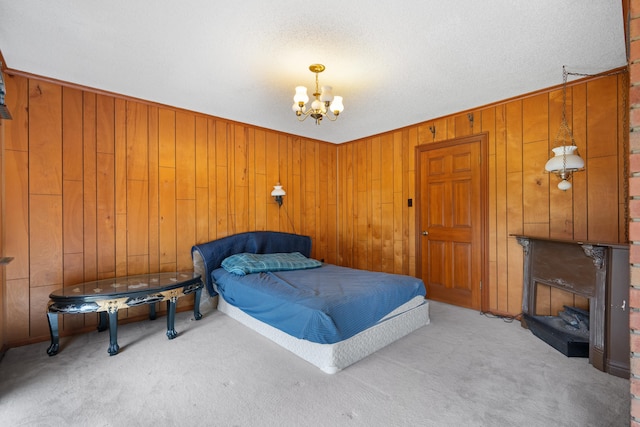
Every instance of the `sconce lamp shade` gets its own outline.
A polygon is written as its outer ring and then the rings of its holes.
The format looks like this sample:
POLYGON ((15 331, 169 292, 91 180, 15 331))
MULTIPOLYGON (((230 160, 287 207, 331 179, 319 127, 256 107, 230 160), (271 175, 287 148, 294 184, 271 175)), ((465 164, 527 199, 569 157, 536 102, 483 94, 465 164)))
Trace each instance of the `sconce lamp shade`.
POLYGON ((12 118, 7 106, 5 104, 5 98, 6 92, 3 78, 2 73, 2 64, 0 61, 0 119, 12 120, 12 118))
POLYGON ((283 202, 283 198, 286 194, 285 190, 283 190, 282 185, 278 182, 275 186, 274 184, 274 189, 272 190, 271 195, 279 206, 281 206, 283 202))

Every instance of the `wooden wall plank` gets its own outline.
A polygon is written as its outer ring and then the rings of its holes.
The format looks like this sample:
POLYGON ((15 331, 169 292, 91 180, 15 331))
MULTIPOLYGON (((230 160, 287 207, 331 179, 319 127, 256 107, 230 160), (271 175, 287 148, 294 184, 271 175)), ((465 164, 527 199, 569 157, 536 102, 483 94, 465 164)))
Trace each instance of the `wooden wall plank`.
POLYGON ((160 258, 160 264, 175 262, 176 256, 176 244, 177 240, 176 229, 176 208, 175 185, 175 168, 159 167, 159 213, 160 217, 159 230, 160 258))
POLYGON ((215 205, 216 217, 216 238, 224 237, 232 233, 229 221, 229 184, 227 134, 227 123, 217 120, 215 130, 215 143, 216 165, 215 171, 216 191, 215 205))
POLYGON ((63 201, 63 249, 65 254, 80 253, 84 253, 84 222, 83 215, 84 217, 83 182, 81 181, 69 180, 65 180, 63 186, 64 192, 62 197, 63 201))
POLYGON ((525 98, 522 103, 523 131, 523 143, 539 141, 548 142, 549 136, 547 119, 549 112, 549 104, 548 93, 542 93, 537 95, 525 98))
POLYGON ((176 249, 175 260, 177 270, 193 270, 193 263, 191 259, 191 247, 196 241, 196 225, 195 218, 196 204, 194 199, 179 199, 175 201, 176 217, 176 236, 180 236, 176 240, 176 249))
POLYGON ((5 275, 7 287, 12 280, 29 278, 29 189, 28 185, 29 165, 28 160, 29 156, 27 151, 4 150, 5 162, 4 166, 5 194, 4 192, 6 206, 11 206, 11 209, 4 209, 4 225, 6 233, 4 244, 5 254, 14 258, 12 262, 5 266, 5 275))
POLYGON ((544 226, 539 229, 544 234, 540 235, 536 234, 535 237, 549 237, 549 220, 548 175, 544 171, 545 164, 547 160, 548 144, 547 140, 539 140, 534 142, 525 143, 523 147, 523 157, 529 161, 523 162, 523 178, 522 182, 523 190, 523 218, 524 224, 540 224, 544 226))
POLYGON ((99 153, 114 154, 115 150, 115 101, 113 97, 105 95, 99 94, 96 97, 96 151, 99 153))
POLYGON ((127 251, 128 257, 144 255, 147 256, 149 252, 148 241, 148 186, 147 181, 135 180, 127 180, 127 187, 128 203, 129 210, 127 216, 127 228, 128 232, 127 239, 127 251))
MULTIPOLYGON (((569 88, 567 94, 568 101, 567 112, 567 116, 570 121, 576 145, 578 146, 578 152, 586 162, 590 151, 587 146, 588 142, 587 137, 587 124, 588 120, 587 111, 587 84, 582 84, 569 88)), ((573 235, 571 239, 583 241, 588 239, 588 219, 589 215, 588 210, 589 187, 587 183, 587 175, 583 172, 578 172, 573 174, 571 191, 573 196, 572 205, 566 205, 566 208, 572 212, 572 218, 570 220, 573 226, 573 235)))
POLYGON ((30 288, 54 285, 60 287, 63 282, 63 261, 62 204, 62 195, 51 195, 31 194, 30 198, 29 233, 30 288))
MULTIPOLYGON (((265 177, 269 194, 272 190, 274 185, 280 182, 287 194, 284 201, 287 205, 286 210, 292 199, 292 194, 296 194, 289 185, 290 183, 286 181, 281 177, 277 168, 279 161, 279 147, 278 134, 271 132, 267 132, 265 140, 265 177)), ((266 230, 278 230, 280 222, 280 215, 286 215, 286 212, 282 211, 273 200, 270 195, 266 207, 266 230)))
POLYGON ((611 173, 617 166, 617 160, 616 156, 607 156, 587 159, 586 166, 586 172, 588 181, 590 198, 588 200, 589 221, 588 224, 588 240, 593 241, 616 242, 618 235, 618 216, 611 213, 618 207, 617 178, 617 174, 611 173))
POLYGON ((63 169, 63 180, 69 180, 82 181, 83 177, 83 105, 83 92, 77 89, 63 88, 62 95, 62 119, 63 169))
POLYGON ((302 155, 302 161, 304 166, 302 170, 302 192, 303 198, 301 204, 302 209, 301 213, 305 220, 302 224, 301 229, 301 233, 313 236, 316 234, 317 221, 315 217, 316 207, 316 187, 315 178, 317 171, 317 148, 315 144, 303 144, 302 155))
POLYGON ((116 226, 115 231, 116 253, 115 252, 116 272, 116 276, 122 276, 127 274, 127 164, 127 152, 126 101, 119 99, 115 99, 115 120, 114 137, 115 159, 114 169, 115 177, 114 181, 116 226))
POLYGON ((160 265, 159 216, 159 116, 159 109, 150 105, 148 112, 148 129, 149 133, 148 146, 148 167, 149 171, 148 178, 148 239, 149 251, 148 255, 149 267, 149 272, 154 272, 159 271, 160 265))
POLYGON ((303 196, 303 166, 302 162, 303 152, 303 141, 299 138, 294 138, 291 142, 291 164, 289 168, 290 173, 288 185, 291 191, 289 204, 285 212, 291 220, 293 224, 292 227, 295 230, 300 230, 304 219, 302 215, 301 203, 303 196))
POLYGON ((31 194, 62 194, 62 91, 59 85, 36 80, 29 80, 29 186, 31 194))
POLYGON ((233 127, 232 152, 234 153, 233 160, 233 175, 232 180, 234 184, 232 187, 233 191, 234 214, 234 222, 236 232, 242 232, 249 231, 248 223, 249 201, 248 152, 248 148, 249 144, 245 130, 240 124, 233 127))
POLYGON ((206 117, 198 116, 195 119, 195 157, 194 162, 195 166, 194 170, 195 174, 195 178, 194 187, 205 188, 208 186, 208 170, 209 166, 208 151, 208 120, 206 117))
POLYGON ((195 155, 195 118, 192 114, 185 112, 178 112, 176 116, 175 143, 176 193, 176 199, 195 199, 195 155))
POLYGON ((255 208, 254 217, 256 230, 267 230, 267 218, 268 204, 271 200, 270 193, 273 187, 267 182, 266 175, 266 134, 264 130, 256 130, 254 134, 254 163, 255 173, 254 177, 255 195, 255 208))
POLYGON ((158 151, 159 155, 159 160, 158 162, 160 167, 175 167, 176 157, 176 111, 160 108, 158 112, 158 129, 159 147, 158 151))
POLYGON ((116 246, 116 239, 115 230, 116 226, 115 209, 115 190, 114 186, 115 176, 115 155, 111 153, 105 153, 99 152, 96 157, 97 175, 96 187, 97 217, 96 225, 97 253, 97 271, 99 279, 113 277, 116 273, 116 264, 115 260, 116 246))
POLYGON ((208 120, 204 117, 196 117, 195 166, 195 195, 196 207, 195 211, 196 219, 196 242, 201 243, 209 240, 209 214, 208 179, 209 175, 208 168, 209 161, 208 152, 208 120))
POLYGON ((328 188, 328 174, 329 164, 328 151, 329 149, 328 144, 318 144, 318 169, 319 173, 316 175, 317 183, 317 203, 318 227, 315 241, 317 249, 320 253, 327 253, 327 234, 328 220, 327 216, 328 212, 329 195, 328 188))
POLYGON ((495 133, 496 137, 496 160, 495 164, 496 176, 496 242, 497 248, 496 261, 497 277, 495 278, 496 282, 497 301, 494 309, 500 311, 507 312, 508 302, 507 303, 509 285, 508 280, 508 243, 509 235, 507 225, 507 144, 506 119, 506 107, 503 105, 496 107, 496 129, 495 133))
POLYGON ((148 122, 147 113, 148 107, 138 102, 128 101, 126 111, 127 115, 126 122, 127 162, 127 181, 133 180, 144 181, 148 179, 148 122))
POLYGON ((83 95, 83 163, 83 220, 82 224, 84 244, 84 266, 85 280, 94 280, 98 278, 97 255, 98 246, 97 233, 97 176, 96 105, 96 94, 84 92, 83 95))
POLYGON ((617 94, 617 78, 615 76, 605 79, 597 79, 586 83, 587 99, 587 114, 588 118, 587 127, 588 158, 615 156, 617 155, 617 144, 603 143, 603 141, 617 141, 618 123, 617 107, 618 103, 617 96, 611 96, 611 94, 617 94))

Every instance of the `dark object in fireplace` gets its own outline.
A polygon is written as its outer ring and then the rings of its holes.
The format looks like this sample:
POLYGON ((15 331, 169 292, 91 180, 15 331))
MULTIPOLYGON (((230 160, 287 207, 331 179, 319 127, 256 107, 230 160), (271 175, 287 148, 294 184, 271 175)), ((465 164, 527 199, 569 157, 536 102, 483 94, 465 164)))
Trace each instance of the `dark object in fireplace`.
POLYGON ((589 313, 576 307, 564 306, 564 311, 560 311, 557 316, 535 316, 527 314, 523 314, 527 327, 531 330, 533 334, 547 343, 568 357, 589 357, 589 313))

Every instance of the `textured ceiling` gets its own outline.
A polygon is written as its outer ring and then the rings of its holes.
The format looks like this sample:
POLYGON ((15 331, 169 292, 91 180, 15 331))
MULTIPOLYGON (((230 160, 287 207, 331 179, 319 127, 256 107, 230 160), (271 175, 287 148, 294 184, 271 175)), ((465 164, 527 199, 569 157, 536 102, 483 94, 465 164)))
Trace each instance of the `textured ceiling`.
POLYGON ((484 2, 471 0, 335 1, 314 2, 286 0, 279 1, 145 0, 24 0, 18 1, 0 0, 0 49, 9 68, 311 138, 337 143, 345 142, 495 102, 562 83, 562 65, 570 72, 594 74, 626 65, 622 2, 614 0, 495 0, 484 2), (307 69, 311 63, 323 63, 327 70, 320 75, 320 83, 333 86, 335 94, 344 96, 345 111, 336 122, 324 121, 319 127, 310 119, 300 124, 291 109, 295 85, 314 86, 314 74, 307 69))

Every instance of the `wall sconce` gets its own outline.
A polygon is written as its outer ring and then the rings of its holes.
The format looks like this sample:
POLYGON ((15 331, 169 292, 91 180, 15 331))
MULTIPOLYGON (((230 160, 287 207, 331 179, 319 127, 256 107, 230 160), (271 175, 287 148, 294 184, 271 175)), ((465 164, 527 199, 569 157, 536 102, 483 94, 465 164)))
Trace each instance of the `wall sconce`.
POLYGON ((282 206, 283 200, 283 195, 284 197, 287 193, 283 190, 282 186, 279 181, 275 186, 274 184, 274 189, 272 190, 271 195, 279 206, 279 207, 282 206))
POLYGON ((3 78, 2 73, 2 64, 0 61, 0 119, 11 120, 12 118, 10 113, 5 103, 5 98, 6 92, 3 78))

